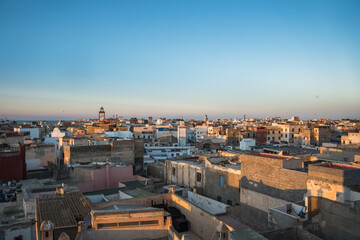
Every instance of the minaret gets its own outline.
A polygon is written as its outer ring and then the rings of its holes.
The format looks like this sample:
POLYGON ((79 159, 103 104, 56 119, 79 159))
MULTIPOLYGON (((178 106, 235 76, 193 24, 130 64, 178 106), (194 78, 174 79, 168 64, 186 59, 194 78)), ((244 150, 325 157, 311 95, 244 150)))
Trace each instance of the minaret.
POLYGON ((208 119, 207 115, 205 115, 204 120, 206 123, 208 119))
POLYGON ((187 128, 183 121, 181 121, 179 126, 178 127, 177 138, 178 136, 178 142, 179 146, 186 146, 187 144, 187 128))
POLYGON ((103 107, 101 107, 99 113, 99 121, 104 121, 105 117, 105 112, 103 107))

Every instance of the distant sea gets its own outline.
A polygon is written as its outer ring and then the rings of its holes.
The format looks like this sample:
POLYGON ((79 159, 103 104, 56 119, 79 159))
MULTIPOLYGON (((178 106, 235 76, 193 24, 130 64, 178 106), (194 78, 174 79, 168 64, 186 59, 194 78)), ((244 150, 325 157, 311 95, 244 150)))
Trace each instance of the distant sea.
MULTIPOLYGON (((41 121, 44 121, 54 125, 56 125, 60 120, 9 120, 10 122, 15 121, 19 124, 22 123, 27 123, 36 122, 36 123, 40 124, 41 121)), ((61 120, 62 121, 67 121, 65 122, 73 121, 77 121, 75 120, 61 120)))

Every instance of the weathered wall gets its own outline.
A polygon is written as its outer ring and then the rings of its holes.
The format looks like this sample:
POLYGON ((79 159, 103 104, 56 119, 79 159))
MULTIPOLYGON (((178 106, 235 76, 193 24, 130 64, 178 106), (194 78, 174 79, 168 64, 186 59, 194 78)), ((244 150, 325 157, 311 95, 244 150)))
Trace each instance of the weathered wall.
POLYGON ((355 155, 360 153, 357 151, 350 150, 346 149, 334 148, 324 147, 320 147, 320 151, 321 155, 319 155, 323 158, 332 159, 330 160, 349 162, 354 162, 355 155))
POLYGON ((101 162, 107 161, 107 159, 111 157, 111 145, 96 145, 78 146, 74 146, 64 145, 64 163, 67 164, 73 164, 78 162, 80 163, 101 162))
POLYGON ((138 174, 142 173, 143 169, 144 160, 143 155, 144 157, 144 140, 142 139, 134 139, 134 171, 137 175, 138 174))
POLYGON ((168 160, 166 160, 165 163, 164 173, 166 182, 168 184, 175 184, 180 186, 192 188, 196 188, 199 193, 203 191, 204 184, 206 181, 205 167, 196 165, 191 165, 191 162, 187 163, 168 160), (201 173, 201 181, 197 181, 197 173, 201 173), (173 174, 173 168, 175 168, 175 174, 173 174))
POLYGON ((228 205, 219 202, 203 196, 189 191, 188 194, 188 201, 206 211, 214 215, 222 213, 226 213, 228 205))
POLYGON ((135 180, 144 181, 148 179, 133 174, 133 170, 132 166, 123 166, 121 167, 106 167, 97 169, 95 168, 84 168, 76 167, 72 170, 70 170, 72 176, 81 180, 86 180, 76 186, 83 192, 88 192, 109 189, 118 188, 120 182, 135 181, 135 180))
POLYGON ((134 164, 134 140, 130 139, 115 139, 117 140, 113 140, 111 144, 111 157, 120 157, 121 162, 125 163, 126 164, 134 164))
POLYGON ((241 171, 235 169, 224 167, 217 165, 207 165, 205 173, 205 180, 204 195, 213 199, 216 199, 224 203, 231 205, 235 205, 240 203, 240 187, 241 171), (223 176, 224 181, 224 185, 220 187, 220 176, 223 176))
POLYGON ((319 238, 312 234, 300 228, 292 227, 290 228, 286 228, 278 230, 261 233, 264 236, 268 239, 271 240, 285 240, 292 239, 311 240, 321 240, 321 238, 319 238))
POLYGON ((310 164, 308 173, 309 177, 307 182, 308 196, 318 196, 326 198, 331 200, 340 202, 344 203, 350 201, 358 200, 356 194, 354 195, 350 189, 345 186, 353 186, 360 185, 360 169, 355 168, 351 169, 351 167, 346 165, 341 165, 331 164, 335 166, 330 167, 311 165, 310 164), (345 166, 346 169, 337 168, 337 166, 345 166))
POLYGON ((258 231, 264 231, 268 229, 268 213, 266 212, 242 203, 239 203, 241 204, 237 206, 233 206, 229 208, 229 213, 235 216, 245 223, 258 231))
POLYGON ((279 229, 288 228, 292 227, 296 227, 300 222, 297 217, 294 216, 286 213, 287 209, 287 205, 283 205, 278 207, 269 209, 268 218, 268 225, 269 229, 274 229, 272 230, 279 229))
POLYGON ((164 166, 165 166, 164 162, 160 161, 156 162, 147 164, 147 172, 148 176, 158 178, 162 180, 164 180, 164 166))
POLYGON ((36 234, 35 225, 34 221, 30 220, 25 220, 21 222, 19 221, 18 220, 16 224, 3 225, 0 229, 0 239, 9 240, 17 239, 28 240, 35 240, 36 238, 36 234))
POLYGON ((16 148, 19 144, 24 144, 24 136, 0 136, 0 144, 9 144, 11 146, 16 146, 16 148))
POLYGON ((55 149, 54 144, 31 144, 26 146, 26 162, 35 161, 39 161, 41 167, 47 167, 49 162, 56 164, 55 153, 55 149))
POLYGON ((227 229, 225 224, 214 216, 191 204, 180 197, 172 193, 171 198, 171 202, 174 206, 180 210, 182 214, 184 214, 186 218, 189 222, 189 226, 190 230, 202 239, 216 239, 217 232, 224 231, 224 229, 227 229))
POLYGON ((287 201, 293 202, 302 200, 307 191, 307 173, 282 168, 282 160, 255 156, 247 155, 242 158, 242 170, 241 187, 250 190, 264 194, 274 198, 278 198, 287 201))
POLYGON ((241 203, 254 207, 264 212, 268 212, 270 208, 278 206, 289 203, 289 201, 284 200, 264 194, 244 188, 241 188, 240 199, 241 203))
POLYGON ((322 238, 332 240, 345 240, 360 239, 360 203, 355 201, 354 208, 344 204, 319 197, 308 197, 308 216, 309 222, 303 227, 312 233, 322 238))

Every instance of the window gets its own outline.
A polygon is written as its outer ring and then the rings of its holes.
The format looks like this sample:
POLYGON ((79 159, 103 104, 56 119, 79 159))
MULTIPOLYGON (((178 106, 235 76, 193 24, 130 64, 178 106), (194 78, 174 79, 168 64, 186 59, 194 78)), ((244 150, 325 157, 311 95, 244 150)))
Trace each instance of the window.
POLYGON ((158 220, 154 220, 150 221, 140 221, 140 225, 155 225, 153 224, 158 225, 159 224, 158 220))
POLYGON ((201 182, 201 173, 197 173, 197 182, 201 182))
POLYGON ((219 180, 219 185, 220 187, 224 187, 224 176, 222 175, 220 175, 219 180))
POLYGON ((102 223, 104 224, 99 224, 96 226, 100 229, 104 228, 108 228, 117 227, 117 223, 102 223))
POLYGON ((119 225, 119 227, 134 226, 138 226, 139 224, 139 222, 120 222, 119 225))
POLYGON ((287 134, 285 134, 285 138, 287 138, 287 134))
POLYGON ((227 200, 227 204, 230 205, 232 205, 232 201, 231 200, 227 200))
POLYGON ((217 196, 217 201, 221 202, 222 201, 222 197, 221 196, 217 196))
POLYGON ((175 168, 172 168, 172 175, 175 176, 176 170, 175 168))

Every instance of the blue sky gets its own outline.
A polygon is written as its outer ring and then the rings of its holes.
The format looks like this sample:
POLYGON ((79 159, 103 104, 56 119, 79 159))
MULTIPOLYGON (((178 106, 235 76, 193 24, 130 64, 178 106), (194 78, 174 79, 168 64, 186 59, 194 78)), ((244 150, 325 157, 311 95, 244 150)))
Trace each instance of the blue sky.
POLYGON ((0 0, 0 118, 19 119, 70 119, 96 117, 100 106, 104 107, 108 117, 114 115, 145 117, 154 116, 200 118, 205 114, 212 118, 251 116, 256 117, 297 115, 304 119, 325 117, 336 118, 360 118, 360 1, 319 1, 157 1, 98 1, 16 1, 0 0))

